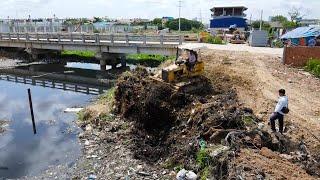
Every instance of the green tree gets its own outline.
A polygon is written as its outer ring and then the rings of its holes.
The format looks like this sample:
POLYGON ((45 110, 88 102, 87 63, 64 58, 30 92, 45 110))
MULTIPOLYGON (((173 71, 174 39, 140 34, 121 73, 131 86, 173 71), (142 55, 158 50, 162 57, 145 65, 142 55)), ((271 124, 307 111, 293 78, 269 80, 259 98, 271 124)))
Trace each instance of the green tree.
POLYGON ((103 22, 103 19, 99 17, 92 17, 94 18, 93 23, 99 22, 103 22))
POLYGON ((162 22, 162 18, 156 18, 150 22, 152 23, 150 24, 157 26, 159 30, 163 29, 162 22))
MULTIPOLYGON (((204 26, 201 22, 190 20, 183 18, 181 18, 181 30, 184 31, 189 31, 193 29, 203 29, 204 27, 204 26)), ((170 21, 169 20, 166 24, 166 28, 167 27, 170 29, 175 30, 179 30, 179 19, 175 19, 170 21)))
POLYGON ((280 15, 276 15, 278 16, 273 16, 271 19, 272 22, 277 22, 284 23, 288 21, 287 17, 280 15))
MULTIPOLYGON (((269 31, 269 30, 271 27, 272 26, 268 23, 264 21, 262 21, 262 30, 264 30, 269 31)), ((255 21, 253 22, 252 22, 251 26, 255 29, 259 29, 260 27, 260 21, 255 21)))

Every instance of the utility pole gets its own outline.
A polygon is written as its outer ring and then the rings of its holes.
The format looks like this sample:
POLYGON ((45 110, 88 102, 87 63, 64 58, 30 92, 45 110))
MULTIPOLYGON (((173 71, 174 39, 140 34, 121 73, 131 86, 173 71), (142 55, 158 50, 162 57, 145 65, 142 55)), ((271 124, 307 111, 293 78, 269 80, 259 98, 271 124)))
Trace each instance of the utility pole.
POLYGON ((179 9, 179 35, 181 32, 181 10, 182 4, 182 0, 179 0, 179 7, 178 5, 179 9))
POLYGON ((260 25, 260 32, 262 29, 262 24, 263 20, 262 22, 263 16, 263 10, 261 10, 261 14, 260 25))

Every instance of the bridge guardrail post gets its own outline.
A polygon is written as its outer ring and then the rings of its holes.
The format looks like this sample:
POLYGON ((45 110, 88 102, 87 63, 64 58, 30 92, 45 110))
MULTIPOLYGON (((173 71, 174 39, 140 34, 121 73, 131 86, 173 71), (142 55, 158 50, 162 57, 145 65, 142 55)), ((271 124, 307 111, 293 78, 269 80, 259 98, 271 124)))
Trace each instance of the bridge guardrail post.
POLYGON ((163 45, 164 43, 164 35, 160 35, 160 45, 163 45))
POLYGON ((127 34, 125 35, 126 43, 127 44, 129 44, 129 35, 127 34))
POLYGON ((0 40, 4 39, 3 38, 3 36, 1 32, 0 34, 0 40))
POLYGON ((17 36, 17 40, 20 40, 20 37, 18 32, 16 35, 17 36))
POLYGON ((40 34, 36 33, 36 40, 39 41, 39 35, 40 34))
POLYGON ((61 37, 59 33, 57 34, 58 42, 61 42, 61 37))
POLYGON ((111 43, 112 44, 114 44, 114 35, 112 34, 110 35, 111 43))
POLYGON ((183 40, 183 36, 181 35, 179 35, 179 45, 182 45, 183 40))
POLYGON ((147 43, 147 36, 145 35, 143 35, 143 44, 146 45, 147 43))
POLYGON ((70 35, 70 41, 73 42, 73 36, 71 32, 70 35))
POLYGON ((29 34, 27 33, 25 34, 26 38, 26 41, 29 41, 30 39, 29 34))
POLYGON ((11 38, 11 33, 9 33, 8 36, 9 40, 13 40, 11 38))
POLYGON ((85 35, 83 34, 81 35, 82 41, 84 44, 85 42, 85 35))
POLYGON ((45 34, 47 35, 47 40, 49 43, 50 40, 49 33, 45 34))
POLYGON ((95 34, 95 43, 100 44, 100 35, 99 34, 95 34))

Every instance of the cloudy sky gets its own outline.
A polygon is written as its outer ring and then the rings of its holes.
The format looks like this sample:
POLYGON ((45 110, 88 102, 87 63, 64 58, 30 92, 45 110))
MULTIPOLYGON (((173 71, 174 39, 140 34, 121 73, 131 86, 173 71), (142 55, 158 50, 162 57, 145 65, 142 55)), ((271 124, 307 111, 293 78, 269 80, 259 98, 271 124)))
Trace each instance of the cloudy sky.
MULTIPOLYGON (((69 17, 82 17, 105 16, 113 18, 129 18, 138 17, 151 19, 155 17, 170 16, 178 17, 178 0, 1 0, 0 7, 0 17, 3 18, 11 17, 9 18, 26 18, 29 14, 33 17, 53 17, 53 14, 60 18, 69 17)), ((202 17, 204 22, 208 21, 210 17, 210 8, 214 6, 220 6, 243 5, 249 8, 247 12, 249 18, 251 14, 254 19, 258 19, 263 8, 265 19, 274 14, 280 14, 287 15, 288 10, 293 7, 301 9, 306 18, 320 18, 320 11, 315 8, 320 7, 320 0, 182 0, 182 16, 189 18, 202 17)))

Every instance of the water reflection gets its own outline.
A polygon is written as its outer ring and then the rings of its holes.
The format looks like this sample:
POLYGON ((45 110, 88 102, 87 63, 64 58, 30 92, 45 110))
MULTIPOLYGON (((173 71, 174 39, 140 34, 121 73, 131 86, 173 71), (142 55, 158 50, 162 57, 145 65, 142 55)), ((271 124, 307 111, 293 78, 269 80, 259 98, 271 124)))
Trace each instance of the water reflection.
POLYGON ((77 133, 79 130, 72 121, 76 118, 76 114, 67 114, 63 112, 65 108, 88 104, 92 96, 73 92, 28 85, 4 81, 0 81, 0 119, 5 119, 10 121, 9 130, 0 136, 0 177, 5 178, 15 178, 27 175, 35 175, 46 169, 50 165, 55 165, 73 162, 80 154, 80 146, 77 141, 77 133), (38 134, 33 135, 28 102, 27 99, 27 88, 31 88, 38 134))

